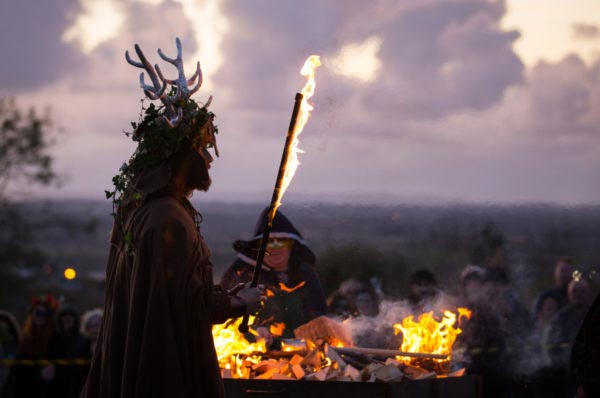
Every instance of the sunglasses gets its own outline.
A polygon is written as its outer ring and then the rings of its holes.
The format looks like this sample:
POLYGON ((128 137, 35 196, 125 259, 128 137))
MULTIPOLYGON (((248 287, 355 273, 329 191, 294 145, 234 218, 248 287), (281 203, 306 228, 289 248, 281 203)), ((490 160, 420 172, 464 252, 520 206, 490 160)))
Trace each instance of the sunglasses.
POLYGON ((294 243, 293 239, 285 238, 274 238, 268 240, 267 247, 269 249, 288 248, 292 247, 294 243))

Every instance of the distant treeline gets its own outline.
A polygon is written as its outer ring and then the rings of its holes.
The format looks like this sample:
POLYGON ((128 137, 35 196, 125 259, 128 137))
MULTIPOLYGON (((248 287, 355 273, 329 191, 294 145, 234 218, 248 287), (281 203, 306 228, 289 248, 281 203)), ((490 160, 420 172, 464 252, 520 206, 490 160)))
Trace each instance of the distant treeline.
MULTIPOLYGON (((554 261, 561 256, 572 256, 585 277, 589 278, 595 288, 600 284, 600 206, 563 207, 546 205, 501 206, 487 205, 423 206, 417 205, 377 206, 326 205, 322 204, 292 205, 286 204, 280 208, 293 221, 317 254, 317 267, 326 293, 334 291, 342 280, 352 277, 366 281, 374 277, 380 278, 385 294, 400 297, 406 293, 408 275, 414 270, 426 268, 434 272, 442 285, 451 293, 457 290, 460 271, 468 263, 481 264, 491 243, 504 245, 512 278, 526 303, 531 301, 537 292, 551 284, 554 261)), ((47 221, 62 220, 56 225, 41 225, 31 238, 31 245, 37 246, 44 255, 43 267, 19 273, 29 281, 26 294, 45 289, 65 294, 67 301, 85 301, 85 306, 102 305, 102 284, 97 280, 104 270, 108 247, 108 237, 112 221, 110 203, 71 200, 24 204, 32 218, 42 220, 41 214, 59 214, 47 221), (76 268, 79 275, 75 282, 61 280, 62 270, 68 266, 76 268), (87 228, 73 228, 78 222, 87 228)), ((234 239, 251 237, 261 205, 194 202, 203 217, 202 232, 211 250, 216 278, 236 258, 232 248, 234 239)), ((0 307, 14 306, 26 293, 14 291, 9 304, 3 293, 0 307)))

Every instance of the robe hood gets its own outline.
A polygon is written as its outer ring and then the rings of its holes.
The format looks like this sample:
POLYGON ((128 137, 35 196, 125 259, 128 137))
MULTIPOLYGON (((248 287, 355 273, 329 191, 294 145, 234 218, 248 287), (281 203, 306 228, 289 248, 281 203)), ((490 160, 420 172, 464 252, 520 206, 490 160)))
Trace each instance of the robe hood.
MULTIPOLYGON (((290 261, 292 263, 304 263, 314 267, 316 261, 316 257, 300 233, 286 216, 282 212, 278 210, 275 215, 269 238, 286 238, 294 240, 290 261)), ((236 240, 232 246, 241 260, 249 264, 254 265, 258 252, 258 244, 262 238, 263 233, 266 227, 267 221, 268 208, 265 208, 261 213, 254 230, 254 236, 248 240, 236 240)))

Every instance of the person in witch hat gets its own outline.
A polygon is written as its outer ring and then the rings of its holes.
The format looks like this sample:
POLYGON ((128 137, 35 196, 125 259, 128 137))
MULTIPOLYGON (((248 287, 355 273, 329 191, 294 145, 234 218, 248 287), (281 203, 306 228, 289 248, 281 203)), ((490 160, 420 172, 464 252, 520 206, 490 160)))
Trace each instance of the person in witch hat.
MULTIPOLYGON (((267 298, 264 308, 258 313, 252 327, 258 331, 260 336, 265 338, 272 349, 279 348, 280 338, 293 337, 295 328, 327 312, 326 301, 318 276, 315 270, 316 257, 300 233, 286 216, 278 210, 274 218, 263 266, 258 283, 266 286, 267 298)), ((251 240, 238 240, 232 245, 238 257, 222 276, 221 285, 228 290, 242 283, 246 283, 252 279, 258 251, 266 224, 268 209, 264 209, 259 218, 251 240)))

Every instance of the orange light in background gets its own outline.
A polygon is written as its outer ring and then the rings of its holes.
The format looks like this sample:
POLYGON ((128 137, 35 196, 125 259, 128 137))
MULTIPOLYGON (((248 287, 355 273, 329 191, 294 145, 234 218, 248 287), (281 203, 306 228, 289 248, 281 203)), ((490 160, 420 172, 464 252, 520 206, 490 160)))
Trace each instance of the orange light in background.
POLYGON ((76 273, 75 269, 71 268, 66 268, 64 271, 64 275, 65 279, 70 280, 71 280, 75 279, 77 274, 76 273))

